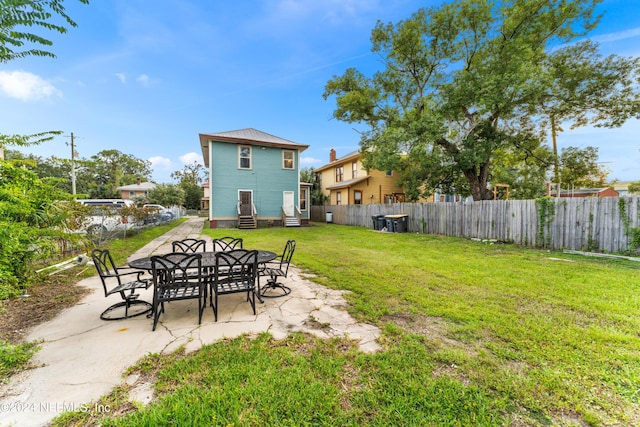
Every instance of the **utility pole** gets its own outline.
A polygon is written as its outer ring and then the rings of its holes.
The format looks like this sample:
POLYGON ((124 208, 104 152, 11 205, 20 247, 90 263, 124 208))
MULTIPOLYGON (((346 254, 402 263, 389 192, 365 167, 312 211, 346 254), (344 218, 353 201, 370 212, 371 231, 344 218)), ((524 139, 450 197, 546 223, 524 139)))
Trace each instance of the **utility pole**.
POLYGON ((74 135, 72 131, 70 135, 71 145, 71 176, 72 190, 72 194, 75 195, 76 193, 76 187, 75 166, 75 154, 74 135))

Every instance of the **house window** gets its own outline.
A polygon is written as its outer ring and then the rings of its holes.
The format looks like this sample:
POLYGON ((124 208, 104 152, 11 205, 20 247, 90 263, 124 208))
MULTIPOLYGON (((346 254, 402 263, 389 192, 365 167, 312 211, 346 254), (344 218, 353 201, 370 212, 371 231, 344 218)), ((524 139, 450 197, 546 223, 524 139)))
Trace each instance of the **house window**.
POLYGON ((289 151, 283 150, 282 154, 283 158, 283 168, 286 169, 294 169, 294 151, 289 151))
POLYGON ((251 146, 239 146, 238 151, 239 149, 239 168, 242 169, 251 169, 251 155, 252 153, 251 146))
POLYGON ((353 162, 352 165, 352 177, 353 179, 357 178, 357 162, 353 162))
POLYGON ((362 191, 358 190, 355 190, 354 193, 354 204, 362 204, 362 191))
POLYGON ((385 176, 388 177, 392 177, 393 175, 393 171, 389 170, 387 171, 385 171, 385 176))
POLYGON ((336 205, 341 205, 341 192, 337 192, 336 195, 336 205))
POLYGON ((300 192, 300 200, 299 202, 301 211, 305 211, 307 210, 307 206, 308 192, 309 192, 308 188, 302 188, 300 192))
POLYGON ((343 181, 344 171, 344 166, 338 166, 340 167, 336 167, 336 182, 341 182, 343 181))

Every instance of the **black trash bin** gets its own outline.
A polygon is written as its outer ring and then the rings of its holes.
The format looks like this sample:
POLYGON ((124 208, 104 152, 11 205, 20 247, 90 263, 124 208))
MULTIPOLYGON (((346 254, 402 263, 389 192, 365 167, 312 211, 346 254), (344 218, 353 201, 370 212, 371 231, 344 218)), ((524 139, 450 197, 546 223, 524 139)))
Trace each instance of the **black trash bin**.
POLYGON ((398 218, 394 219, 394 231, 397 232, 406 232, 407 230, 407 225, 408 215, 400 215, 398 218))
POLYGON ((384 217, 386 230, 388 232, 394 232, 394 219, 390 216, 386 216, 384 217))
POLYGON ((407 226, 408 214, 397 214, 395 215, 388 215, 384 218, 387 220, 387 227, 388 231, 395 232, 407 232, 407 226), (388 224, 391 223, 391 226, 388 224))
POLYGON ((373 226, 374 230, 378 231, 382 230, 385 226, 385 224, 384 215, 378 214, 372 216, 373 226))

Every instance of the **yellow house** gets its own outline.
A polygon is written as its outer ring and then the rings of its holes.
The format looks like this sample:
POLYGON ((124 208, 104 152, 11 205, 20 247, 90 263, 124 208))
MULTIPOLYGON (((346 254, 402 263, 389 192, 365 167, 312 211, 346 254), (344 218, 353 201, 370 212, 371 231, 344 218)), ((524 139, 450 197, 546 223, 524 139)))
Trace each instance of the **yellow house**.
POLYGON ((204 211, 208 211, 209 207, 210 199, 210 195, 209 184, 210 183, 206 182, 201 185, 201 187, 203 190, 203 196, 201 199, 201 205, 200 209, 204 211))
POLYGON ((335 149, 330 149, 330 162, 314 170, 321 189, 324 195, 329 197, 327 204, 333 205, 350 204, 376 204, 396 202, 404 202, 404 193, 402 188, 396 185, 397 177, 393 171, 365 170, 360 160, 360 151, 354 151, 341 158, 337 158, 335 149))

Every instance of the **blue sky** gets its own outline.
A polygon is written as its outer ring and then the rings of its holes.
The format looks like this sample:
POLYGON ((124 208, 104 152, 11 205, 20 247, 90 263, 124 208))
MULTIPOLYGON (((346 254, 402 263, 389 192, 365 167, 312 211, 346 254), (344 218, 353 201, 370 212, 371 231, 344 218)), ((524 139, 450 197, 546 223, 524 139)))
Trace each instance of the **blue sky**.
MULTIPOLYGON (((422 7, 441 3, 434 0, 250 0, 228 1, 179 0, 92 0, 88 6, 69 0, 64 3, 77 26, 64 35, 49 34, 57 59, 27 58, 0 65, 0 132, 7 134, 30 134, 50 130, 63 130, 65 136, 40 146, 20 149, 41 156, 70 157, 69 136, 73 131, 78 155, 87 158, 104 149, 114 149, 153 162, 153 181, 170 183, 170 173, 196 161, 202 162, 198 134, 253 128, 309 146, 301 161, 303 167, 316 167, 328 163, 330 148, 335 148, 339 157, 358 148, 359 136, 352 125, 331 119, 336 101, 321 98, 326 82, 352 66, 370 76, 381 65, 378 57, 371 53, 370 33, 377 20, 395 23, 422 7)), ((640 180, 640 123, 634 119, 621 128, 610 130, 584 128, 561 134, 558 146, 599 147, 600 161, 612 171, 608 178, 623 181, 640 180)), ((640 53, 640 0, 605 0, 598 9, 606 14, 600 26, 590 35, 601 43, 602 53, 637 57, 640 53)))

